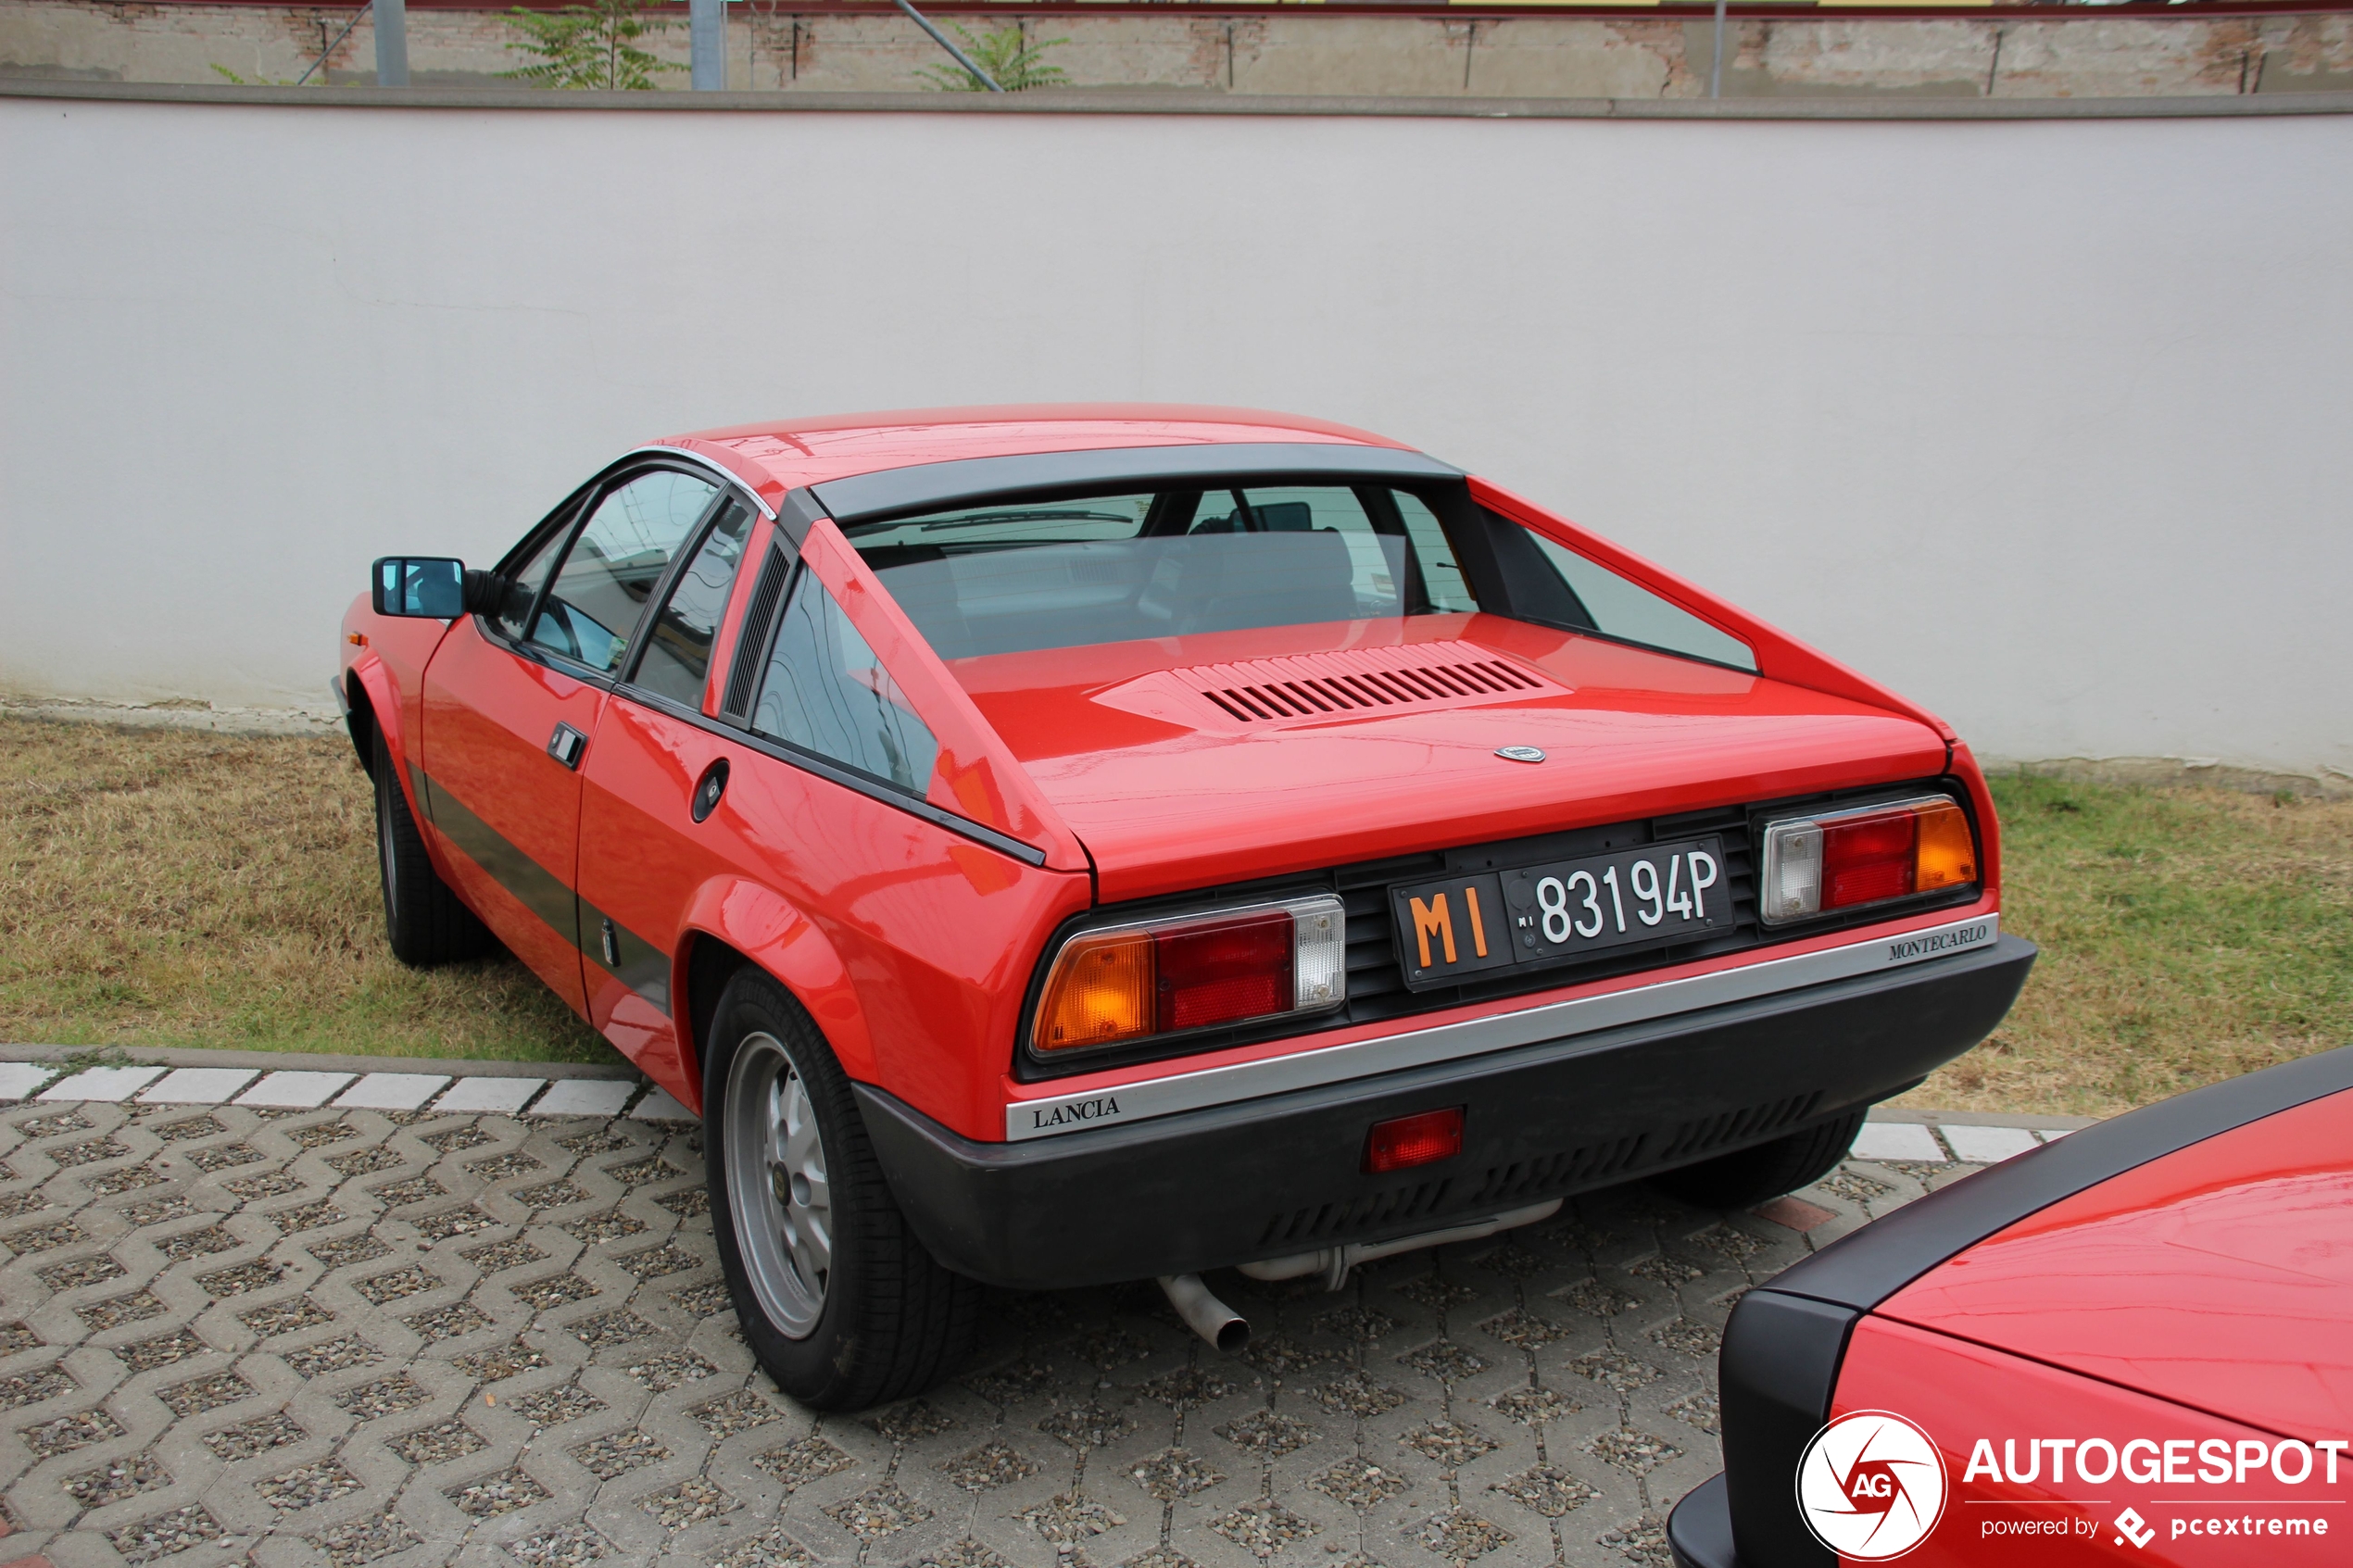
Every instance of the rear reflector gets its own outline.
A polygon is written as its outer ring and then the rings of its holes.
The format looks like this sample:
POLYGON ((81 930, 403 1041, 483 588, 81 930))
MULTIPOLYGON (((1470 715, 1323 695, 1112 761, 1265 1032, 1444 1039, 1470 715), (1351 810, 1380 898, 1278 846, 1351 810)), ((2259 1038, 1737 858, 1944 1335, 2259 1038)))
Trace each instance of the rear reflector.
POLYGON ((1227 911, 1101 929, 1075 935, 1056 953, 1031 1030, 1031 1047, 1044 1053, 1114 1045, 1290 1013, 1326 1010, 1344 1000, 1345 932, 1343 908, 1337 897, 1320 896, 1227 911))
POLYGON ((1461 1152, 1464 1126, 1464 1110, 1458 1107, 1430 1111, 1376 1123, 1369 1132, 1364 1163, 1365 1173, 1378 1173, 1420 1166, 1453 1158, 1461 1152))
POLYGON ((1978 879, 1973 839, 1966 816, 1956 800, 1939 796, 1805 818, 1780 820, 1767 824, 1759 894, 1759 917, 1769 925, 1967 884, 1978 879))

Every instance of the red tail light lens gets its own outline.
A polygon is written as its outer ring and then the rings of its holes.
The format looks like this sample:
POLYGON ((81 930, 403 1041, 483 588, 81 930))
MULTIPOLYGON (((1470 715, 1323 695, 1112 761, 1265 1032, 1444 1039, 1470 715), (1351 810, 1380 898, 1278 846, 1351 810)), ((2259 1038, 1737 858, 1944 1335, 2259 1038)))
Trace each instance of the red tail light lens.
POLYGON ((1462 1150, 1465 1111, 1458 1106, 1375 1123, 1368 1135, 1364 1168, 1367 1173, 1378 1173, 1432 1163, 1453 1158, 1462 1150))
POLYGON ((1289 1010, 1293 1003, 1293 921, 1286 911, 1158 936, 1154 940, 1157 965, 1156 1028, 1163 1033, 1202 1027, 1289 1010))
POLYGON ((1758 897, 1760 917, 1768 925, 1975 883, 1979 878, 1973 837, 1966 814, 1955 799, 1937 796, 1822 815, 1773 822, 1767 825, 1758 897))

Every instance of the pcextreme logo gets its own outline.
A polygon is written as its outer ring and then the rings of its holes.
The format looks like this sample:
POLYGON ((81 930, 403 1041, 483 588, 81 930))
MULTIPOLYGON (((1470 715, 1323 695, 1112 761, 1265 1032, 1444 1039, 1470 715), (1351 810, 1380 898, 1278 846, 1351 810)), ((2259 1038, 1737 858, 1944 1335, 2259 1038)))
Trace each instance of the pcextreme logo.
POLYGON ((1950 1493, 1944 1464, 1935 1444, 1920 1427, 1905 1417, 1882 1411, 1859 1411, 1836 1418, 1815 1436, 1799 1463, 1796 1488, 1801 1517, 1818 1542, 1845 1560, 1874 1562, 1899 1558, 1925 1540, 1942 1518, 1950 1493))

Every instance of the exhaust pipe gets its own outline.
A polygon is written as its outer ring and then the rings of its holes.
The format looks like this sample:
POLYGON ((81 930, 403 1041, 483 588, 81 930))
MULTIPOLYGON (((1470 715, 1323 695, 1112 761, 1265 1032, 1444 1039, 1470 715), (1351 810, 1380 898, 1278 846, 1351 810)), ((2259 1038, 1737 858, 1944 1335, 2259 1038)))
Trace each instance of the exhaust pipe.
POLYGON ((1306 1253, 1241 1263, 1237 1268, 1246 1276, 1269 1282, 1322 1273, 1327 1290, 1340 1290, 1354 1266, 1412 1250, 1480 1239, 1504 1230, 1536 1223, 1557 1213, 1564 1200, 1558 1198, 1506 1212, 1475 1223, 1374 1244, 1350 1244, 1306 1253))
POLYGON ((1190 1329, 1220 1351, 1230 1354, 1239 1351, 1250 1339, 1250 1326, 1241 1317, 1209 1291, 1198 1274, 1160 1276, 1158 1282, 1171 1304, 1190 1329))

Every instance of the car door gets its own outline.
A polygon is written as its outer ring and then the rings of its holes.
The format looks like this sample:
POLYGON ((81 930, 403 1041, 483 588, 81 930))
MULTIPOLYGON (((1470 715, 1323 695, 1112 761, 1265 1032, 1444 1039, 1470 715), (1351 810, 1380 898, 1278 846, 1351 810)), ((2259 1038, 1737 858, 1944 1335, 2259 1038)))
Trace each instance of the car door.
POLYGON ((425 672, 422 748, 425 805, 460 891, 509 947, 576 1010, 587 1015, 575 888, 581 793, 579 773, 606 698, 646 610, 674 558, 721 491, 712 478, 661 465, 620 471, 592 491, 576 512, 581 521, 535 546, 557 564, 535 593, 521 581, 498 617, 472 617, 453 627, 425 672))
POLYGON ((674 1086, 693 1081, 679 1053, 680 1033, 672 1021, 671 970, 688 901, 704 882, 734 862, 726 824, 711 822, 739 750, 710 720, 721 703, 712 686, 712 659, 759 519, 752 501, 732 491, 712 508, 603 710, 583 770, 579 893, 588 1017, 608 1038, 659 1081, 674 1086))

